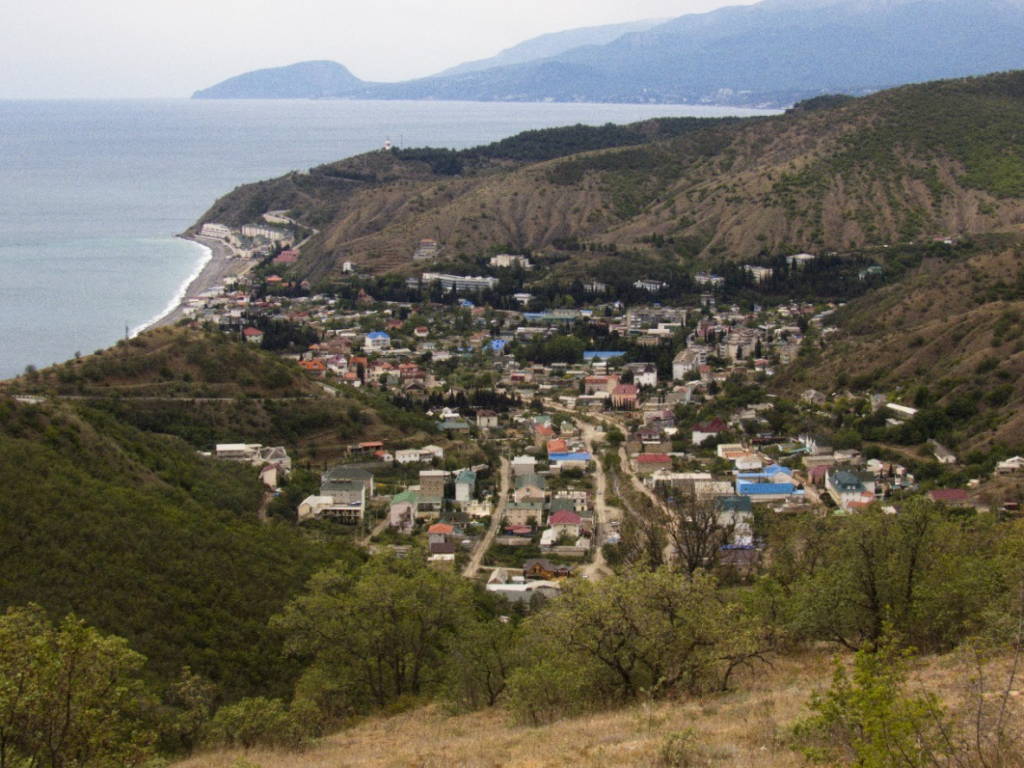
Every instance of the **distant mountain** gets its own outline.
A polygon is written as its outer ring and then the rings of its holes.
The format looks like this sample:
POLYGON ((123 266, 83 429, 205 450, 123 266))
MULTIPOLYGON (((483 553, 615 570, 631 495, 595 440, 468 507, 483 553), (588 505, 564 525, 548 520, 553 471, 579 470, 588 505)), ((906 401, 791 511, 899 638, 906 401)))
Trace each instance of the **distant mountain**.
MULTIPOLYGON (((755 5, 722 8, 709 13, 688 15, 638 31, 626 32, 601 45, 593 35, 613 36, 615 28, 596 28, 537 38, 486 61, 465 65, 431 77, 401 83, 364 84, 352 77, 330 92, 326 86, 304 95, 378 99, 416 99, 689 103, 777 107, 825 93, 843 92, 861 94, 901 84, 990 73, 1024 67, 1024 0, 827 0, 765 0, 755 5), (562 46, 561 53, 514 63, 523 57, 541 56, 562 46), (567 49, 576 40, 588 42, 567 49)), ((281 96, 269 89, 226 89, 229 81, 199 94, 233 98, 281 96)), ((294 98, 302 89, 292 88, 287 95, 294 98)))
POLYGON ((363 81, 353 75, 343 65, 329 61, 310 61, 277 68, 258 70, 233 77, 209 88, 195 92, 192 98, 199 99, 272 99, 336 97, 355 90, 365 85, 363 81))
POLYGON ((619 24, 582 28, 546 34, 529 40, 507 49, 492 57, 482 60, 464 63, 439 73, 437 77, 455 76, 492 69, 497 67, 520 64, 556 56, 576 48, 591 45, 605 45, 627 34, 646 31, 667 21, 663 19, 639 21, 619 24))

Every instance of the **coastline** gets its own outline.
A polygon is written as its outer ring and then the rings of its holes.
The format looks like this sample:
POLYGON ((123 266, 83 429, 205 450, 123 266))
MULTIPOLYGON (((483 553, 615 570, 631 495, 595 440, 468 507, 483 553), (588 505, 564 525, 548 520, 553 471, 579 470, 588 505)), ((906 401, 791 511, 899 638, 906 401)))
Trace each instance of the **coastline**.
POLYGON ((201 268, 184 289, 175 305, 156 319, 139 328, 134 335, 151 329, 173 325, 188 316, 187 310, 191 302, 211 293, 222 290, 226 279, 242 276, 251 266, 251 262, 235 257, 235 250, 227 243, 218 239, 195 235, 183 238, 200 245, 209 250, 209 254, 201 268))

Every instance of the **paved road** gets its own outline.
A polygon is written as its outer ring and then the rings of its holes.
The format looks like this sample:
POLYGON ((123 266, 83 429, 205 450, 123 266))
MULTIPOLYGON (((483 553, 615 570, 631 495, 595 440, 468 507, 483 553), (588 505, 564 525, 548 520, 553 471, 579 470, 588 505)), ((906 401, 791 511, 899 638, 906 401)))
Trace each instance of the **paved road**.
POLYGON ((490 547, 500 527, 504 514, 504 508, 510 487, 510 463, 506 458, 502 458, 500 472, 500 486, 498 502, 492 514, 490 526, 482 539, 478 541, 470 560, 464 569, 462 575, 467 578, 475 578, 479 570, 484 555, 490 547))

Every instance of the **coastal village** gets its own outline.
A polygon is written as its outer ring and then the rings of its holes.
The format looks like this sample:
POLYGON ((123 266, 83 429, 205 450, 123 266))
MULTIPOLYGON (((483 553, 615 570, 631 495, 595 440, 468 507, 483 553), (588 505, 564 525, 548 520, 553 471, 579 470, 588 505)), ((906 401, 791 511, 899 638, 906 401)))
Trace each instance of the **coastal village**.
MULTIPOLYGON (((349 297, 311 293, 309 284, 289 276, 299 256, 287 218, 275 213, 264 223, 237 230, 206 223, 201 235, 228 243, 234 261, 245 265, 215 289, 190 299, 184 310, 190 320, 291 358, 330 395, 349 388, 373 390, 423 414, 433 426, 432 438, 414 443, 366 442, 353 445, 320 472, 320 486, 293 510, 296 524, 322 521, 349 529, 373 549, 424 546, 432 563, 487 581, 487 589, 519 602, 557 594, 564 579, 605 577, 623 542, 650 520, 669 531, 705 515, 712 547, 701 553, 701 566, 732 569, 740 578, 760 562, 757 517, 811 511, 823 515, 855 514, 877 501, 894 514, 905 500, 921 493, 948 505, 1002 514, 1016 511, 1018 502, 977 492, 981 479, 944 488, 941 470, 956 471, 959 458, 936 442, 927 457, 862 453, 846 422, 870 422, 883 430, 907 429, 919 411, 891 393, 803 390, 789 399, 767 393, 766 384, 831 339, 835 306, 781 301, 771 306, 733 304, 726 277, 703 272, 693 276, 695 301, 674 302, 664 281, 641 278, 632 286, 644 301, 610 300, 606 283, 584 281, 585 305, 541 300, 530 291, 536 266, 527 255, 498 253, 480 260, 481 274, 422 271, 441 258, 443 247, 428 239, 410 248, 409 263, 418 273, 399 287, 407 296, 377 300, 350 261, 343 268, 353 281, 349 297), (517 278, 512 296, 495 297, 495 290, 510 273, 517 278), (925 479, 914 476, 923 459, 930 467, 925 479)), ((272 490, 286 483, 292 465, 286 447, 216 445, 216 457, 255 463, 272 490)), ((743 274, 755 285, 772 278, 771 268, 745 264, 743 274)), ((1014 475, 1024 467, 1018 455, 998 462, 996 476, 1014 475)), ((788 267, 799 271, 818 257, 803 252, 787 258, 788 267)), ((669 534, 667 558, 687 558, 669 534)))

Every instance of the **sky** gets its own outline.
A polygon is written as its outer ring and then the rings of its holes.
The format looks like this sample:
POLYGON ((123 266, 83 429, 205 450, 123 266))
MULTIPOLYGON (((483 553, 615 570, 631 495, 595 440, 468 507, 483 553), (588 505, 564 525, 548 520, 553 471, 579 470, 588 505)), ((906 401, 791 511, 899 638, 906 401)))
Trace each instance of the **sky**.
POLYGON ((433 74, 460 63, 488 57, 525 40, 550 32, 644 19, 671 18, 724 6, 750 4, 756 0, 521 0, 498 2, 491 0, 392 0, 388 3, 363 0, 79 0, 11 0, 3 9, 4 40, 0 48, 0 99, 187 97, 194 91, 251 70, 323 58, 343 63, 358 77, 371 81, 399 81, 433 74))

